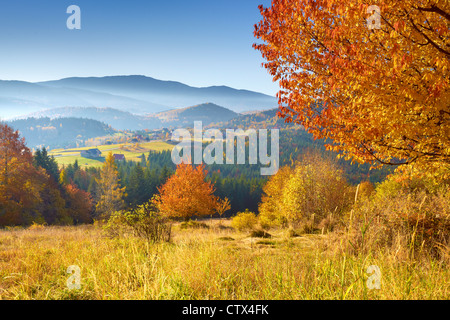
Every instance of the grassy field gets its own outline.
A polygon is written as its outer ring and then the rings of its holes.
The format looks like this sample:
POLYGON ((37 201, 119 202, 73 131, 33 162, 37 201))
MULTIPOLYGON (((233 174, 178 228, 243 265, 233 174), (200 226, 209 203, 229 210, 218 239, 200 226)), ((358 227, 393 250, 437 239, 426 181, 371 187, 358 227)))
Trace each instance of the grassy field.
POLYGON ((80 167, 100 167, 103 163, 105 157, 110 151, 116 154, 123 154, 127 160, 140 161, 139 157, 143 154, 146 154, 150 151, 155 151, 172 150, 173 145, 160 141, 153 141, 151 142, 139 143, 137 148, 134 143, 130 143, 107 145, 102 145, 94 147, 87 147, 71 149, 55 149, 50 151, 49 154, 54 156, 58 164, 66 166, 73 163, 78 160, 80 167), (96 159, 90 159, 81 157, 80 152, 83 150, 93 149, 91 148, 98 148, 102 153, 101 157, 96 159))
POLYGON ((450 273, 446 265, 432 260, 413 262, 380 252, 363 255, 352 255, 332 250, 327 245, 328 235, 308 235, 291 238, 282 230, 270 232, 274 236, 268 239, 252 238, 229 227, 230 222, 206 221, 210 228, 194 229, 182 229, 175 224, 171 243, 150 244, 139 238, 132 237, 108 238, 100 226, 95 225, 72 227, 33 227, 26 229, 6 230, 0 231, 0 298, 5 299, 251 299, 443 299, 450 299, 450 273), (70 265, 78 265, 81 270, 81 290, 68 290, 66 283, 70 275, 65 272, 70 265), (366 283, 369 276, 366 269, 371 265, 377 265, 381 271, 381 288, 369 290, 366 283))

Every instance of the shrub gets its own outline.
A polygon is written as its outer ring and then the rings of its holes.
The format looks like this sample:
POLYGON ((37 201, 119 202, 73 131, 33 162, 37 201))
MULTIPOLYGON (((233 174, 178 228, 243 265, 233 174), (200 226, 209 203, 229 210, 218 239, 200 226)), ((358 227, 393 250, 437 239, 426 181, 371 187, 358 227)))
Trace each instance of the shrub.
POLYGON ((242 231, 249 230, 253 230, 258 223, 258 220, 255 214, 256 213, 251 212, 247 209, 246 208, 245 212, 238 212, 236 216, 232 219, 231 224, 231 226, 237 230, 242 231))
POLYGON ((180 224, 180 229, 190 229, 188 228, 195 229, 207 229, 210 227, 206 224, 201 222, 190 220, 189 221, 185 221, 180 224))
POLYGON ((120 237, 133 232, 131 228, 127 225, 124 212, 120 211, 117 211, 112 213, 107 221, 103 219, 95 220, 94 225, 102 226, 103 229, 108 237, 113 238, 120 237))
POLYGON ((165 241, 170 242, 171 238, 171 231, 172 225, 167 219, 159 214, 154 206, 150 201, 132 210, 125 212, 116 212, 112 214, 105 228, 109 235, 115 237, 131 231, 135 235, 143 238, 150 242, 156 242, 165 241))
POLYGON ((290 221, 299 221, 310 218, 314 215, 316 220, 319 221, 335 211, 337 207, 340 213, 348 204, 345 194, 347 187, 348 187, 342 177, 342 172, 328 168, 320 168, 310 165, 297 165, 295 172, 290 179, 282 198, 284 204, 287 217, 290 221))
POLYGON ((359 184, 358 191, 357 199, 354 200, 357 200, 364 201, 374 195, 375 191, 375 188, 373 184, 369 181, 364 181, 359 184))
POLYGON ((262 230, 253 230, 250 235, 251 237, 262 238, 270 238, 273 236, 268 233, 262 230))
POLYGON ((288 230, 287 228, 286 235, 289 238, 299 237, 301 235, 293 229, 291 228, 289 228, 288 230))
POLYGON ((285 227, 288 221, 283 214, 283 208, 280 199, 282 195, 285 185, 292 173, 292 168, 285 166, 280 168, 278 172, 270 178, 268 182, 264 185, 263 190, 262 202, 259 206, 259 215, 258 217, 262 228, 267 229, 274 227, 285 227))
POLYGON ((350 242, 353 250, 360 251, 369 248, 373 250, 377 248, 389 248, 393 251, 410 258, 420 253, 429 254, 434 257, 443 257, 450 243, 450 200, 449 185, 442 184, 438 187, 432 183, 417 178, 404 180, 402 176, 395 175, 390 177, 385 181, 377 186, 374 197, 358 203, 354 206, 354 214, 349 232, 351 236, 350 242))
POLYGON ((306 225, 307 229, 315 232, 323 220, 328 219, 325 223, 330 230, 331 223, 337 224, 345 211, 350 208, 354 194, 354 188, 349 185, 345 179, 343 172, 337 164, 336 160, 329 158, 325 158, 317 154, 312 154, 306 156, 303 160, 297 163, 293 171, 286 181, 280 200, 282 204, 282 214, 289 222, 290 226, 299 226, 306 225))
POLYGON ((28 230, 41 230, 45 229, 46 223, 44 223, 40 224, 34 221, 28 228, 28 230))
MULTIPOLYGON (((263 189, 264 193, 259 208, 259 218, 261 226, 265 229, 273 227, 284 227, 288 226, 302 229, 302 233, 313 233, 331 231, 342 223, 343 214, 351 207, 355 194, 354 188, 348 184, 344 177, 343 170, 338 166, 337 161, 329 156, 325 156, 316 152, 311 152, 304 155, 302 160, 298 161, 294 168, 286 167, 281 168, 267 183, 263 189)), ((371 185, 363 184, 363 192, 369 194, 371 185)))
POLYGON ((306 234, 317 234, 321 232, 321 229, 318 228, 314 222, 313 218, 309 220, 305 220, 303 223, 299 224, 299 226, 296 230, 297 233, 301 235, 306 234))

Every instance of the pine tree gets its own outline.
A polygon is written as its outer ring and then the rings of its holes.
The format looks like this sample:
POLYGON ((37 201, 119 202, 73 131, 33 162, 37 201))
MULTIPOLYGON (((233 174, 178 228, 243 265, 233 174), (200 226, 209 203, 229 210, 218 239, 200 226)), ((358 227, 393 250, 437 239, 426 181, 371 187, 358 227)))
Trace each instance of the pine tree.
POLYGON ((47 151, 45 147, 41 149, 43 150, 39 149, 35 152, 33 159, 33 163, 36 168, 42 167, 46 172, 51 177, 57 182, 58 181, 60 176, 59 171, 58 165, 56 161, 53 156, 49 156, 47 151))
POLYGON ((76 159, 73 166, 74 170, 74 173, 77 173, 80 169, 78 162, 78 160, 76 159))
POLYGON ((97 180, 94 175, 93 177, 90 178, 89 186, 87 190, 88 193, 91 194, 92 197, 95 203, 98 200, 99 196, 99 187, 97 181, 97 180))
POLYGON ((161 184, 164 184, 172 174, 171 170, 165 165, 164 165, 163 169, 162 169, 160 177, 161 181, 161 184))
POLYGON ((148 190, 146 190, 146 186, 144 172, 141 165, 138 163, 131 172, 128 185, 128 195, 127 199, 129 204, 133 206, 139 205, 144 203, 145 201, 149 199, 148 190))

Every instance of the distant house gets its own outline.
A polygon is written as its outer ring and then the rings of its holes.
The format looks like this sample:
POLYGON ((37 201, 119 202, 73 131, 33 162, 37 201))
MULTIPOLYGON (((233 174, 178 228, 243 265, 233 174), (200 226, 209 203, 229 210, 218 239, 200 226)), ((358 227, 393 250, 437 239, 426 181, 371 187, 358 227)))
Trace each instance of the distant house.
POLYGON ((100 157, 102 153, 101 152, 99 149, 91 149, 87 150, 82 150, 81 152, 81 156, 85 158, 96 158, 100 157))
POLYGON ((125 156, 122 154, 115 154, 113 155, 115 160, 116 161, 125 161, 125 156))

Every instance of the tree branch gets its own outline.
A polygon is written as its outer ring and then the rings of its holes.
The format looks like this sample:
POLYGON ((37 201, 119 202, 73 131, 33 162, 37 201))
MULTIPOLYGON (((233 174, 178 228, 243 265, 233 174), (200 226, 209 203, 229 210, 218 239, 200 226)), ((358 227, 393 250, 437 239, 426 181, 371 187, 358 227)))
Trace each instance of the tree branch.
POLYGON ((421 7, 417 7, 418 10, 424 12, 431 12, 436 13, 442 16, 446 19, 450 21, 450 14, 446 12, 438 7, 434 5, 430 6, 432 7, 427 8, 421 7))

